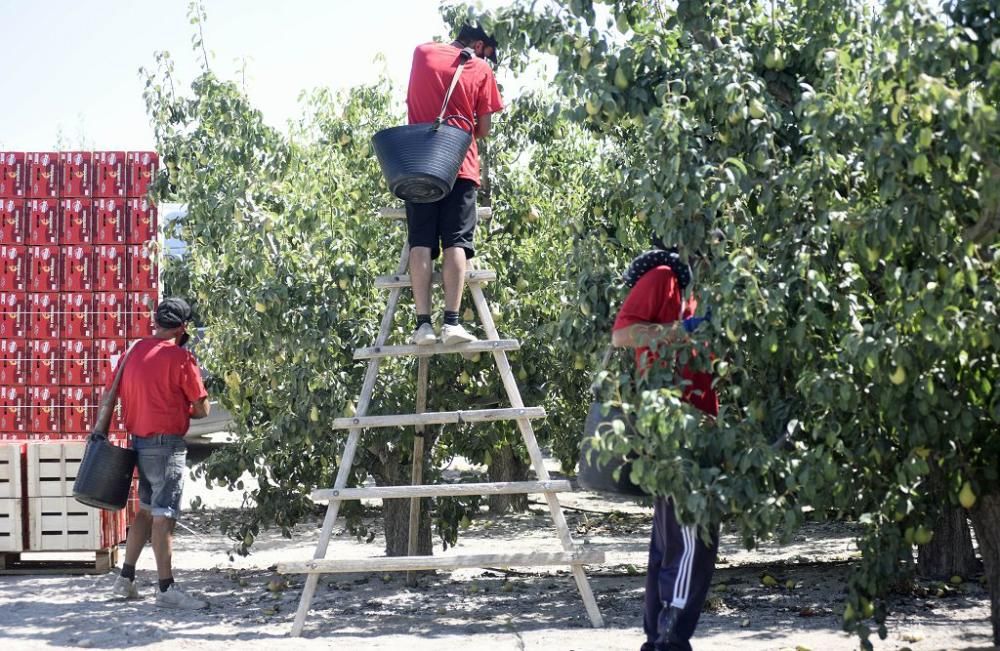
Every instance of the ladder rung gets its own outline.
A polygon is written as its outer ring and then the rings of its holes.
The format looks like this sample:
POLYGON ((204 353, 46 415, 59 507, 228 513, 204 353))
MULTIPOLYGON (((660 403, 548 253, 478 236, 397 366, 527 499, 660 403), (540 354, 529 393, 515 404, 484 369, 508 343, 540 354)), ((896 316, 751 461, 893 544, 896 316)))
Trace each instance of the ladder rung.
POLYGON ((333 429, 373 428, 380 427, 403 427, 421 425, 452 424, 470 422, 484 422, 506 420, 515 420, 525 418, 536 419, 545 418, 545 410, 540 407, 524 407, 520 408, 509 408, 440 412, 428 412, 419 414, 360 416, 338 418, 333 421, 333 429))
MULTIPOLYGON (((380 216, 387 219, 402 220, 406 218, 405 208, 393 208, 387 207, 380 210, 380 216)), ((492 210, 490 206, 477 207, 477 217, 478 221, 482 222, 490 220, 492 216, 492 210)))
POLYGON ((450 353, 464 353, 491 352, 495 350, 518 350, 520 346, 518 340, 508 339, 502 340, 481 340, 463 344, 453 345, 438 344, 417 346, 411 345, 371 347, 355 349, 354 359, 358 360, 380 357, 425 356, 450 353))
POLYGON ((580 550, 573 551, 443 556, 404 556, 357 559, 319 559, 297 562, 278 563, 277 571, 284 574, 307 573, 332 573, 402 571, 491 567, 527 567, 549 565, 578 565, 603 563, 605 558, 603 550, 580 550))
MULTIPOLYGON (((381 288, 411 287, 410 275, 406 274, 398 274, 389 276, 380 276, 376 278, 375 287, 381 288)), ((470 270, 465 273, 466 282, 472 284, 495 281, 497 277, 496 272, 492 270, 470 270)), ((432 283, 439 284, 443 281, 441 273, 432 273, 432 283)))
POLYGON ((311 497, 315 501, 370 499, 392 499, 418 497, 434 497, 449 496, 519 494, 567 492, 573 491, 571 483, 567 480, 553 480, 549 481, 537 481, 451 484, 404 486, 381 486, 335 489, 322 489, 314 491, 311 497))

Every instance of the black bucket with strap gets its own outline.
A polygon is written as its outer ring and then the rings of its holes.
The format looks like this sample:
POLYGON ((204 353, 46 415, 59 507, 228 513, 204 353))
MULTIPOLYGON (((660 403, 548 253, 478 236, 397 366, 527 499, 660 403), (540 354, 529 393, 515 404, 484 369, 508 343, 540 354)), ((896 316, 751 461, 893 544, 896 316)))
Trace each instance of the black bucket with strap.
POLYGON ((400 199, 414 203, 432 203, 440 200, 451 192, 459 170, 473 139, 473 125, 469 119, 461 115, 445 115, 449 101, 467 62, 474 55, 471 49, 467 48, 461 51, 459 64, 445 97, 438 117, 434 122, 399 126, 381 130, 373 136, 372 143, 382 171, 391 192, 400 199), (463 123, 468 129, 446 124, 452 121, 463 123))

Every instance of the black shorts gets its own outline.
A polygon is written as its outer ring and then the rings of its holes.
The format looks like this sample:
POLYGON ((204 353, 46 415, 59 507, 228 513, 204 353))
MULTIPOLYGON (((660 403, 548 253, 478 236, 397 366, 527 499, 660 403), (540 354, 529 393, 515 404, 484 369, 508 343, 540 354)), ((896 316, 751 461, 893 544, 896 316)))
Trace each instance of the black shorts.
POLYGON ((474 257, 473 235, 477 222, 477 186, 473 181, 466 179, 457 179, 451 192, 438 202, 420 204, 407 202, 406 207, 409 247, 426 247, 431 249, 432 259, 437 259, 441 249, 460 247, 464 249, 467 259, 474 257))

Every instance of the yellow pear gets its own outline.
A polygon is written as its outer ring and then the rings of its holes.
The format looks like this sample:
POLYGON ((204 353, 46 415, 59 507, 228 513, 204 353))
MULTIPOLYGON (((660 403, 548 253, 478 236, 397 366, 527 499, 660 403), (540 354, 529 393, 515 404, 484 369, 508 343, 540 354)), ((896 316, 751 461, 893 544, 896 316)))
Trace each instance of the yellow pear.
POLYGON ((966 509, 971 509, 975 504, 977 497, 971 486, 970 482, 966 481, 963 485, 959 494, 959 501, 962 507, 966 509))

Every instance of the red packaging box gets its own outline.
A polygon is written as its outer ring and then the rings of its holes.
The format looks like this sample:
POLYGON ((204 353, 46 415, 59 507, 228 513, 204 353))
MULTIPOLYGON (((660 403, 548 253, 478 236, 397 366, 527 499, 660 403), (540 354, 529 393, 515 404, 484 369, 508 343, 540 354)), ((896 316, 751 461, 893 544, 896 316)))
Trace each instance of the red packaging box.
POLYGON ((60 249, 61 255, 62 275, 60 288, 62 292, 91 292, 94 287, 94 247, 86 244, 78 245, 62 245, 60 249))
POLYGON ((26 156, 26 194, 27 198, 48 199, 54 199, 58 197, 59 186, 58 169, 58 152, 28 152, 26 156))
POLYGON ((7 433, 18 433, 23 434, 28 432, 28 391, 26 386, 0 386, 0 431, 7 433))
POLYGON ((60 344, 59 340, 38 339, 32 339, 28 341, 29 361, 29 373, 28 384, 36 386, 60 385, 62 371, 60 344))
POLYGON ((29 263, 28 247, 19 245, 0 245, 0 292, 23 292, 27 290, 27 283, 29 263))
POLYGON ((98 244, 122 244, 126 243, 127 222, 125 212, 125 201, 118 199, 95 199, 92 204, 94 224, 93 243, 98 244))
POLYGON ((31 199, 25 202, 25 208, 27 223, 27 243, 31 245, 41 245, 58 244, 59 240, 58 215, 58 201, 53 199, 31 199))
POLYGON ((128 245, 127 253, 128 263, 127 286, 130 291, 142 291, 155 290, 158 286, 158 266, 155 254, 152 247, 144 245, 128 245))
POLYGON ((60 341, 62 368, 61 380, 57 383, 65 386, 89 386, 93 384, 95 379, 95 370, 93 340, 74 340, 64 339, 60 341))
POLYGON ((90 387, 77 386, 65 387, 59 389, 59 401, 62 407, 62 432, 66 434, 86 434, 90 432, 96 418, 100 391, 90 387))
POLYGON ((0 244, 9 244, 22 245, 27 243, 27 221, 23 199, 0 199, 0 244))
POLYGON ((154 152, 141 151, 127 153, 127 197, 146 198, 149 187, 154 179, 158 164, 158 154, 154 152))
POLYGON ((94 290, 101 292, 113 292, 127 290, 127 245, 96 245, 94 249, 94 260, 95 264, 94 277, 94 290))
POLYGON ((93 156, 91 152, 59 152, 60 198, 88 197, 92 196, 93 174, 93 156))
POLYGON ((29 397, 29 427, 31 432, 35 434, 58 434, 61 430, 60 410, 58 404, 60 399, 58 386, 30 386, 28 391, 29 397))
POLYGON ((92 339, 94 335, 94 295, 90 293, 61 293, 59 297, 59 310, 61 314, 61 339, 92 339))
POLYGON ((126 191, 125 152, 93 152, 94 172, 93 196, 103 198, 126 197, 126 191))
POLYGON ((61 244, 91 244, 94 239, 94 222, 92 208, 92 201, 88 198, 61 199, 59 209, 59 224, 58 239, 61 244))
POLYGON ((119 401, 114 409, 109 427, 109 440, 112 440, 112 434, 122 435, 126 434, 121 402, 119 401))
POLYGON ((148 241, 156 241, 157 237, 158 217, 157 208, 144 198, 131 198, 127 200, 126 216, 128 225, 127 229, 127 243, 132 244, 142 244, 148 241))
POLYGON ((94 293, 94 313, 95 339, 119 339, 124 340, 126 336, 126 292, 110 292, 106 293, 94 293))
POLYGON ((157 302, 157 293, 153 291, 145 291, 143 292, 129 292, 127 299, 127 320, 126 335, 128 339, 140 339, 152 335, 154 330, 153 316, 157 302))
POLYGON ((33 292, 60 292, 61 279, 60 260, 60 249, 58 245, 41 245, 29 247, 29 254, 28 291, 33 292))
POLYGON ((26 293, 21 292, 6 292, 0 294, 0 338, 7 339, 25 339, 30 328, 29 314, 30 308, 26 293))
POLYGON ((0 387, 4 387, 27 384, 28 375, 28 362, 29 356, 26 339, 0 339, 0 387))
POLYGON ((0 152, 0 198, 24 198, 26 193, 26 157, 24 152, 0 152))
POLYGON ((94 344, 97 385, 102 387, 106 386, 113 380, 115 367, 119 358, 123 354, 126 349, 126 341, 123 337, 119 339, 103 339, 95 340, 94 344))
POLYGON ((57 341, 59 337, 61 321, 59 317, 59 295, 50 293, 28 293, 29 329, 27 335, 29 339, 57 341))

